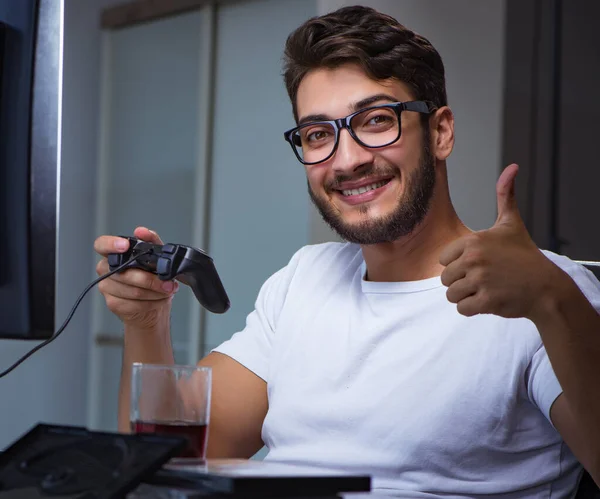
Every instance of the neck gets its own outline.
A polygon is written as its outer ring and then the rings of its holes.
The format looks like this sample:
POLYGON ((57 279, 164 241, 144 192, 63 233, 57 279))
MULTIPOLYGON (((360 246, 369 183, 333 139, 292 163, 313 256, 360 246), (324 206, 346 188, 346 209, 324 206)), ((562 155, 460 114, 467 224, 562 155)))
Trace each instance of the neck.
POLYGON ((441 275, 444 268, 439 262, 439 257, 444 248, 451 242, 471 232, 461 221, 455 211, 450 201, 449 195, 446 191, 441 198, 432 197, 430 209, 422 222, 410 234, 392 242, 361 246, 367 269, 367 279, 371 281, 391 282, 414 281, 433 277, 441 275))

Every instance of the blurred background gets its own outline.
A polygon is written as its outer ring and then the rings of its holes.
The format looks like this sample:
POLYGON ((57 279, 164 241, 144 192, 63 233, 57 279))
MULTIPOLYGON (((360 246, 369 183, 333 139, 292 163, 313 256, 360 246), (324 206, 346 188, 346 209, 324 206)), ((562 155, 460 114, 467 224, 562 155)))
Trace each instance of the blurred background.
MULTIPOLYGON (((192 363, 243 327, 261 284, 302 246, 335 239, 309 202, 303 168, 281 137, 294 123, 281 75, 281 57, 286 36, 308 18, 359 2, 337 0, 64 0, 64 38, 61 179, 57 261, 56 322, 60 325, 85 286, 95 278, 94 238, 103 233, 129 235, 138 224, 156 230, 164 240, 204 248, 213 258, 232 302, 231 311, 221 316, 205 313, 187 288, 179 292, 173 308, 172 329, 177 363, 192 363)), ((502 168, 513 161, 521 164, 517 194, 522 214, 537 244, 577 259, 600 260, 600 243, 593 224, 593 204, 600 179, 593 145, 599 130, 596 117, 600 84, 599 46, 595 23, 600 17, 600 3, 580 0, 362 0, 430 39, 446 64, 449 103, 456 118, 456 147, 449 161, 451 194, 460 216, 473 230, 491 227, 496 217, 495 183, 502 168)), ((96 289, 82 303, 63 336, 0 382, 1 421, 0 449, 39 421, 82 425, 105 430, 116 430, 117 389, 122 351, 122 326, 107 310, 96 289)), ((6 367, 33 345, 29 342, 1 340, 0 363, 6 367)))

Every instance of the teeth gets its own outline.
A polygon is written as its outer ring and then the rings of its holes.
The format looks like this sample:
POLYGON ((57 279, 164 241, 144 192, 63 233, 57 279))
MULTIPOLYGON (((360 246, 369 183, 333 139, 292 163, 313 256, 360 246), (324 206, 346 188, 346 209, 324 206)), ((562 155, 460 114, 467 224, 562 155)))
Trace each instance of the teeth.
POLYGON ((345 196, 358 195, 378 188, 386 184, 388 182, 386 181, 379 181, 381 182, 377 182, 370 185, 359 187, 361 188, 347 190, 343 190, 342 193, 345 196))

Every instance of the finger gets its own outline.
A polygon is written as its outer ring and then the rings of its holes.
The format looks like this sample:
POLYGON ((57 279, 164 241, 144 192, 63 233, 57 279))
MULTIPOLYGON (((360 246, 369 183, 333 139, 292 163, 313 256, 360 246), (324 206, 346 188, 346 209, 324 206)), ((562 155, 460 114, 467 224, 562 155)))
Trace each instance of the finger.
POLYGON ((463 254, 466 244, 465 238, 460 238, 447 245, 444 249, 440 255, 439 261, 442 266, 447 266, 451 263, 459 258, 463 254))
POLYGON ((139 239, 148 242, 155 244, 163 245, 163 242, 157 233, 145 227, 139 226, 134 231, 134 236, 139 239))
POLYGON ((149 314, 154 309, 161 308, 163 304, 167 304, 174 298, 171 296, 165 297, 161 300, 145 301, 144 302, 128 299, 119 298, 109 294, 105 294, 105 300, 106 304, 109 309, 118 316, 122 318, 129 316, 131 321, 131 317, 137 318, 149 314))
POLYGON ((451 286, 454 282, 464 278, 466 275, 466 270, 464 264, 462 263, 462 259, 458 258, 460 259, 455 260, 448 264, 444 270, 441 275, 441 281, 443 285, 447 287, 451 286))
MULTIPOLYGON (((164 244, 160 237, 156 232, 145 227, 139 226, 134 231, 134 236, 142 240, 156 244, 164 244)), ((190 285, 183 279, 185 278, 176 277, 177 281, 178 281, 186 285, 190 285)))
POLYGON ((519 167, 518 165, 513 163, 505 168, 498 179, 496 186, 497 203, 498 215, 496 224, 509 221, 512 219, 516 218, 520 219, 520 216, 515 195, 515 182, 519 167))
POLYGON ((107 258, 101 258, 103 259, 99 260, 96 266, 96 271, 99 276, 101 276, 109 272, 110 270, 107 258))
POLYGON ((476 315, 482 313, 482 308, 479 302, 478 294, 476 293, 461 300, 457 303, 457 310, 460 314, 464 316, 471 317, 476 315))
POLYGON ((139 287, 145 289, 152 290, 156 292, 170 294, 179 288, 179 284, 172 280, 162 281, 153 273, 142 270, 134 269, 129 269, 124 272, 113 275, 112 278, 117 281, 133 286, 139 287))
MULTIPOLYGON (((106 280, 111 280, 128 285, 154 291, 158 293, 169 294, 176 292, 179 288, 179 284, 174 281, 162 281, 153 273, 137 269, 129 269, 122 272, 114 274, 106 280)), ((107 260, 103 259, 97 263, 96 270, 99 275, 104 275, 110 271, 107 260)))
POLYGON ((116 298, 141 301, 149 301, 164 300, 174 293, 157 292, 152 290, 130 285, 108 278, 101 282, 98 286, 102 294, 110 295, 116 298))
POLYGON ((121 253, 125 251, 129 248, 129 242, 127 239, 119 237, 107 235, 105 235, 97 238, 94 242, 94 250, 102 256, 106 256, 110 253, 121 253))
POLYGON ((477 285, 469 280, 467 279, 460 279, 449 286, 446 292, 447 299, 452 303, 458 303, 476 294, 477 290, 477 285))

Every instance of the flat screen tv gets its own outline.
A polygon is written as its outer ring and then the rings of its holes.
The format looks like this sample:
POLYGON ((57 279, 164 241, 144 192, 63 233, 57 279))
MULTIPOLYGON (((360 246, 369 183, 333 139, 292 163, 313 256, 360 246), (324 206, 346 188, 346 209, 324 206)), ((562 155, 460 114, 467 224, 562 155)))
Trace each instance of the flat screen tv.
POLYGON ((55 306, 57 230, 59 199, 63 19, 63 0, 0 0, 0 338, 43 339, 53 335, 55 324, 55 306))

